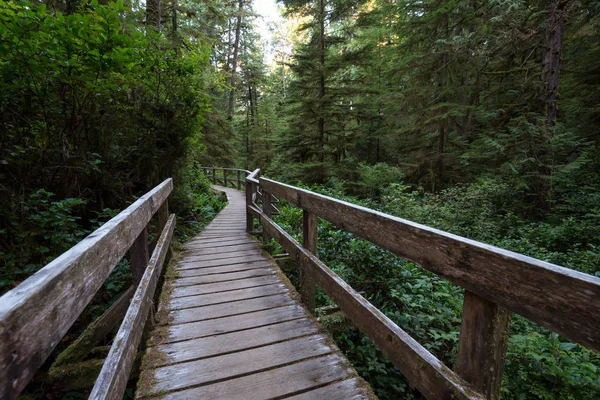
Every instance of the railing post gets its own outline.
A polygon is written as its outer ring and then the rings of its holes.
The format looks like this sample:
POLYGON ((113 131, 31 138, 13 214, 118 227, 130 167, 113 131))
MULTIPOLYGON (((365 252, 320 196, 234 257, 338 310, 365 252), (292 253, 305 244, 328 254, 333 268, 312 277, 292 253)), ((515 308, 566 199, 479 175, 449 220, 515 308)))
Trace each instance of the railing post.
POLYGON ((213 184, 216 184, 216 168, 213 167, 212 170, 212 178, 213 184))
POLYGON ((229 186, 227 184, 227 171, 224 167, 223 172, 223 186, 225 187, 229 186))
POLYGON ((501 381, 504 369, 511 313, 506 309, 488 301, 469 291, 465 290, 464 295, 464 301, 457 359, 455 366, 455 372, 472 385, 474 389, 478 391, 490 400, 496 400, 500 398, 501 381))
POLYGON ((246 194, 246 230, 249 234, 253 231, 254 219, 253 215, 249 212, 248 207, 253 204, 252 203, 253 191, 254 185, 253 183, 246 180, 246 188, 245 186, 246 194))
POLYGON ((237 189, 240 190, 241 190, 241 176, 239 168, 237 171, 237 189))
POLYGON ((145 227, 136 239, 130 248, 130 261, 133 279, 133 284, 136 288, 141 280, 141 279, 148 264, 149 258, 149 249, 148 242, 147 227, 145 227))
MULTIPOLYGON (((302 245, 313 254, 316 255, 317 247, 318 221, 317 216, 303 209, 303 228, 302 245)), ((300 293, 308 309, 314 314, 316 303, 316 285, 309 272, 301 266, 300 273, 300 293)))
MULTIPOLYGON (((271 198, 271 194, 268 192, 263 188, 262 189, 262 205, 263 213, 269 218, 273 217, 272 216, 271 198)), ((266 231, 266 230, 263 229, 263 238, 265 242, 271 241, 270 240, 270 239, 266 231)))
POLYGON ((168 220, 169 216, 169 214, 168 199, 165 199, 163 203, 159 208, 157 212, 158 218, 158 234, 159 238, 168 220))

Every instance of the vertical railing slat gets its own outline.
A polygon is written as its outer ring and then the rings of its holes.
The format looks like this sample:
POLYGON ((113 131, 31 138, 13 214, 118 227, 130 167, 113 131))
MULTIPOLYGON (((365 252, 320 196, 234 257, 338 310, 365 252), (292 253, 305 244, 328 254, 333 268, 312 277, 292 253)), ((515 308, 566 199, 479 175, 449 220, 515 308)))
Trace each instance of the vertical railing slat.
POLYGON ((457 359, 455 366, 455 372, 468 382, 472 384, 474 388, 491 400, 499 399, 507 345, 511 313, 506 309, 484 299, 469 291, 465 290, 464 301, 457 359))
POLYGON ((148 264, 149 258, 149 250, 147 228, 146 226, 136 239, 129 251, 130 253, 130 261, 133 279, 134 287, 137 287, 141 279, 148 264))
MULTIPOLYGON (((303 209, 303 228, 302 245, 308 250, 316 256, 317 251, 317 235, 318 221, 317 216, 303 209)), ((316 304, 316 287, 315 282, 310 273, 303 268, 300 269, 300 290, 302 298, 310 311, 314 313, 316 304)))

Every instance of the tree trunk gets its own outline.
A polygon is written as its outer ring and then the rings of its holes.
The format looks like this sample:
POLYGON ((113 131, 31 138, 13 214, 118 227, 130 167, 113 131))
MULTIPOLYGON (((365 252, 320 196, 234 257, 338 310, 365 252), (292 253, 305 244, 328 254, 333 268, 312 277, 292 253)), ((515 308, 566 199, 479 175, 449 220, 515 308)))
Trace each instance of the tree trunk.
POLYGON ((177 25, 177 15, 178 1, 176 0, 172 0, 172 33, 174 37, 177 33, 178 26, 177 25))
POLYGON ((156 27, 158 30, 160 27, 160 0, 146 0, 146 25, 149 26, 156 27))
POLYGON ((546 114, 546 121, 547 125, 551 126, 555 125, 558 111, 557 103, 559 82, 560 64, 560 59, 562 54, 564 26, 565 22, 567 1, 553 1, 549 7, 546 30, 546 48, 543 60, 543 77, 546 87, 544 103, 546 114))
POLYGON ((319 47, 319 79, 320 89, 319 93, 320 97, 320 112, 318 120, 319 145, 320 149, 319 159, 322 163, 324 160, 324 148, 325 126, 324 106, 325 96, 325 28, 325 5, 324 0, 319 0, 319 22, 320 26, 319 47))
POLYGON ((235 103, 235 93, 236 73, 238 61, 240 39, 242 19, 243 4, 243 0, 239 0, 238 5, 238 12, 236 24, 235 43, 234 41, 233 58, 230 84, 229 109, 229 113, 228 118, 230 121, 233 119, 235 103))

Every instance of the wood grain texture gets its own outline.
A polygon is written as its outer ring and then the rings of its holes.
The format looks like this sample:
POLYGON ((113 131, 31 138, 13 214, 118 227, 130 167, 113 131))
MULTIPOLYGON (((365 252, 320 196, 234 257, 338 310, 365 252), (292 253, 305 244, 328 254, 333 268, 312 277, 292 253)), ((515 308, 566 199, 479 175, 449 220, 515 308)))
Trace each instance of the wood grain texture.
MULTIPOLYGON (((149 350, 149 353, 160 353, 154 366, 160 366, 236 352, 292 339, 318 333, 318 328, 311 320, 304 318, 250 329, 241 331, 183 341, 175 343, 160 345, 149 350)), ((248 318, 252 318, 252 315, 244 314, 248 318)))
POLYGON ((331 400, 358 400, 377 399, 374 395, 367 390, 364 383, 357 378, 352 378, 335 383, 313 390, 297 395, 288 397, 285 399, 292 400, 320 400, 324 399, 331 400))
POLYGON ((268 296, 255 298, 198 307, 180 309, 171 311, 169 315, 170 322, 173 324, 178 324, 217 318, 275 308, 295 303, 289 296, 272 295, 274 296, 268 296))
POLYGON ((465 291, 457 359, 454 370, 458 374, 489 399, 496 400, 500 398, 500 391, 505 362, 505 356, 508 343, 509 329, 511 313, 506 309, 488 301, 468 291, 465 291))
POLYGON ((135 356, 149 312, 162 267, 167 254, 175 227, 175 217, 173 213, 167 222, 139 285, 136 290, 129 308, 119 329, 89 398, 94 400, 109 399, 113 400, 122 399, 125 391, 135 356))
MULTIPOLYGON (((318 220, 317 216, 303 209, 302 242, 303 246, 309 251, 316 255, 317 253, 317 238, 318 220)), ((309 310, 314 314, 316 301, 316 285, 310 273, 304 269, 300 268, 300 291, 303 300, 309 310)))
POLYGON ((208 283, 207 284, 181 287, 175 287, 172 293, 173 298, 196 295, 222 292, 226 292, 239 289, 268 285, 281 282, 278 277, 271 275, 255 277, 226 282, 208 283))
POLYGON ((600 336, 597 331, 600 324, 600 279, 589 275, 435 229, 406 220, 260 177, 260 185, 265 190, 329 221, 347 231, 366 239, 399 256, 412 261, 491 302, 498 304, 546 327, 576 342, 600 352, 600 336))
POLYGON ((4 399, 13 399, 25 386, 38 368, 46 359, 103 283, 120 259, 124 256, 131 245, 172 190, 173 184, 171 179, 167 179, 76 245, 0 298, 0 397, 4 399))
POLYGON ((327 339, 319 334, 305 338, 301 338, 257 348, 205 359, 166 366, 142 372, 142 381, 150 381, 151 385, 143 395, 154 393, 182 389, 189 387, 237 377, 255 372, 259 372, 291 363, 331 353, 332 349, 327 343, 327 339), (152 374, 147 379, 143 375, 152 374))
MULTIPOLYGON (((287 293, 288 291, 285 286, 277 282, 270 285, 256 287, 202 295, 173 298, 169 301, 169 305, 172 310, 210 305, 250 299, 287 293)), ((282 299, 287 297, 282 296, 282 299)))
POLYGON ((184 269, 193 269, 207 267, 227 266, 228 265, 248 263, 250 262, 265 261, 265 257, 258 253, 247 256, 238 256, 230 258, 224 259, 220 259, 204 261, 187 261, 183 260, 175 267, 177 270, 184 269))
POLYGON ((264 261, 253 262, 220 266, 214 267, 208 267, 192 269, 179 270, 177 275, 181 278, 187 277, 208 275, 215 274, 220 274, 228 272, 236 272, 255 269, 267 267, 272 266, 268 261, 264 260, 264 261))
POLYGON ((172 325, 167 328, 167 336, 160 334, 155 335, 152 340, 155 345, 180 341, 238 331, 259 327, 301 318, 306 317, 304 310, 299 305, 291 303, 289 305, 272 309, 240 314, 208 320, 178 325, 172 325))
MULTIPOLYGON (((343 359, 335 354, 299 362, 294 364, 226 381, 168 394, 163 399, 172 400, 218 399, 237 400, 261 400, 281 397, 290 395, 300 391, 309 389, 333 382, 348 376, 351 372, 345 364, 343 359)), ((352 395, 359 391, 355 388, 351 388, 345 394, 352 395)), ((328 397, 313 397, 313 399, 331 399, 328 397)))
POLYGON ((184 278, 180 278, 173 282, 173 286, 189 286, 201 284, 224 282, 262 276, 272 275, 277 272, 272 268, 266 268, 254 269, 243 271, 224 273, 188 277, 184 278))

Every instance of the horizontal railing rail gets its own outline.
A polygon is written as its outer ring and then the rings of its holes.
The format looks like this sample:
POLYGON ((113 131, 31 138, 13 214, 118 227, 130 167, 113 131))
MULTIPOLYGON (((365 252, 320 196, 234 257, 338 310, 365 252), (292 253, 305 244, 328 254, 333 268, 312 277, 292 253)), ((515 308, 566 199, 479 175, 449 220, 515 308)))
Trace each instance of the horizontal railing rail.
POLYGON ((262 177, 258 169, 246 175, 247 230, 253 233, 255 217, 261 223, 264 239, 274 238, 300 266, 300 292, 307 307, 314 311, 316 286, 320 286, 355 325, 376 344, 417 389, 429 399, 498 399, 507 345, 511 312, 517 313, 573 341, 596 351, 600 351, 600 279, 589 275, 432 228, 406 220, 262 177), (351 233, 439 275, 464 288, 464 300, 457 359, 452 371, 353 289, 317 258, 317 230, 318 216, 351 233), (271 219, 274 211, 272 204, 276 197, 303 210, 303 243, 299 243, 271 219))
POLYGON ((175 216, 168 213, 168 197, 173 188, 173 181, 169 178, 153 189, 69 250, 0 298, 0 399, 14 399, 21 392, 79 316, 120 260, 129 252, 135 292, 131 289, 118 300, 119 306, 108 310, 122 309, 133 292, 133 299, 126 312, 125 318, 104 365, 97 386, 99 390, 94 389, 94 398, 122 398, 155 289, 157 280, 169 246, 175 225, 175 216), (155 247, 152 259, 149 259, 148 224, 155 213, 158 217, 159 239, 155 247))
POLYGON ((213 184, 222 183, 223 186, 228 187, 230 183, 237 187, 237 189, 241 189, 242 186, 246 187, 246 182, 247 176, 252 173, 248 170, 232 168, 208 167, 200 167, 206 174, 209 179, 213 184), (232 178, 228 176, 230 173, 234 173, 234 177, 232 178), (220 176, 217 176, 217 171, 221 172, 220 176))

